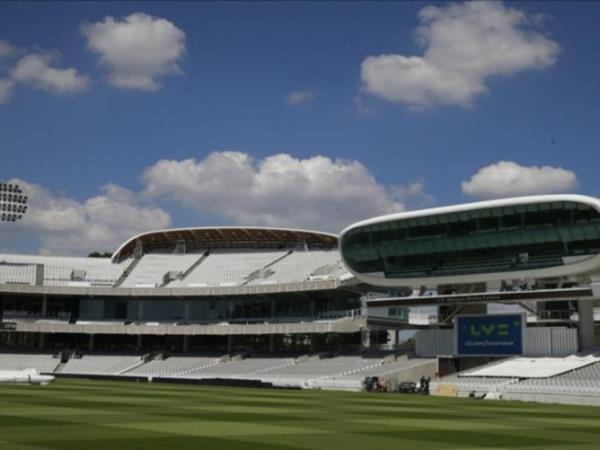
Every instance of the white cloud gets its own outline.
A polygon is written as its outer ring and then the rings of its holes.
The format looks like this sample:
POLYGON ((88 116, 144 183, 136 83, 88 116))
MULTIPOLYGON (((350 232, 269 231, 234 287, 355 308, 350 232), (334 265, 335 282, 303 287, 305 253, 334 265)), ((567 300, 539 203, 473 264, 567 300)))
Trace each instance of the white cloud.
POLYGON ((51 54, 47 53, 45 54, 29 54, 20 59, 11 74, 13 79, 18 82, 31 85, 40 89, 57 94, 63 94, 79 92, 86 89, 89 82, 89 77, 79 74, 75 68, 59 69, 51 66, 51 64, 56 58, 51 54))
POLYGON ((404 103, 413 109, 423 109, 439 104, 469 106, 479 94, 487 92, 485 82, 488 77, 498 75, 509 75, 528 69, 541 69, 555 64, 560 49, 559 45, 532 28, 540 23, 537 15, 529 16, 521 10, 506 7, 501 1, 473 1, 464 3, 452 3, 444 7, 428 6, 419 11, 420 25, 416 32, 417 40, 424 49, 424 56, 406 56, 398 54, 387 54, 367 57, 362 63, 361 74, 364 90, 387 100, 404 103))
POLYGON ((112 251, 126 239, 138 233, 152 229, 168 227, 170 223, 170 217, 168 213, 157 207, 140 204, 138 196, 130 191, 113 184, 103 186, 101 195, 90 198, 82 202, 50 191, 42 186, 17 179, 13 179, 8 182, 19 184, 25 194, 29 197, 28 210, 20 222, 6 223, 3 231, 14 236, 29 236, 33 239, 41 239, 40 252, 46 254, 86 254, 91 251, 112 251))
POLYGON ((572 191, 578 187, 578 181, 575 173, 559 167, 543 166, 523 166, 511 161, 501 161, 482 168, 467 181, 462 183, 462 192, 467 195, 487 199, 523 195, 546 194, 572 191))
POLYGON ((423 177, 416 180, 405 185, 394 186, 391 188, 394 198, 401 202, 408 209, 420 209, 430 207, 435 205, 436 201, 434 197, 426 191, 423 177))
POLYGON ((14 83, 12 80, 8 79, 0 79, 0 104, 6 103, 9 99, 11 95, 13 87, 14 87, 14 83))
POLYGON ((404 210, 409 192, 398 187, 387 187, 379 184, 365 166, 356 161, 334 160, 320 155, 300 160, 287 154, 276 154, 261 160, 254 160, 247 153, 226 151, 213 153, 202 160, 161 160, 146 170, 142 178, 146 185, 145 192, 149 197, 166 197, 201 213, 216 215, 237 224, 300 227, 328 230, 337 232, 354 221, 377 215, 404 210))
POLYGON ((296 91, 291 91, 286 97, 286 103, 289 105, 296 105, 308 103, 312 101, 316 98, 314 91, 310 90, 300 90, 296 91))
POLYGON ((157 91, 161 86, 157 78, 170 74, 180 73, 178 62, 185 51, 185 33, 168 20, 151 16, 143 13, 134 13, 120 20, 109 16, 96 23, 84 25, 81 30, 86 37, 88 48, 92 51, 99 54, 101 64, 107 67, 109 71, 109 83, 116 87, 152 91, 157 91))
POLYGON ((213 153, 201 160, 160 160, 142 173, 144 192, 133 192, 114 184, 103 185, 99 195, 80 200, 50 190, 42 186, 15 178, 7 182, 19 184, 29 199, 27 212, 19 222, 3 224, 2 230, 7 248, 16 243, 39 243, 39 252, 43 254, 65 255, 70 254, 84 255, 92 251, 111 251, 128 238, 142 232, 171 226, 171 218, 168 212, 152 203, 156 199, 166 199, 201 214, 206 214, 228 223, 243 225, 255 225, 309 228, 337 232, 352 222, 377 215, 401 211, 409 208, 430 206, 435 201, 425 190, 423 180, 419 179, 404 186, 386 186, 379 183, 364 165, 357 161, 335 160, 322 156, 298 159, 286 154, 276 154, 261 160, 255 160, 246 153, 225 151, 213 153))

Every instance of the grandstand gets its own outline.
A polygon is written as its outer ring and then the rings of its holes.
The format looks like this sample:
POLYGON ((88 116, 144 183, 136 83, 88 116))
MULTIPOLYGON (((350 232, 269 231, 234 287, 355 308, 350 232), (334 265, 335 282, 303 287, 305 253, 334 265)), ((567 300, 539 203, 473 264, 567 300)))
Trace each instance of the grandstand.
POLYGON ((171 284, 171 287, 184 286, 234 286, 241 285, 248 282, 250 275, 261 270, 265 270, 270 266, 280 259, 286 256, 289 250, 262 250, 258 249, 250 251, 246 250, 230 249, 222 249, 220 250, 214 250, 206 254, 204 260, 200 263, 186 276, 179 280, 171 284))
POLYGON ((246 357, 223 355, 167 356, 160 354, 153 357, 149 355, 84 354, 74 353, 57 355, 45 354, 0 354, 0 368, 13 369, 32 368, 44 373, 60 376, 86 376, 152 380, 163 379, 195 381, 204 380, 219 380, 227 385, 227 380, 246 381, 258 381, 273 386, 353 390, 361 390, 365 376, 380 376, 397 381, 412 380, 425 374, 432 375, 436 369, 435 359, 409 358, 405 356, 398 358, 392 353, 379 353, 362 354, 278 356, 261 354, 246 357))
MULTIPOLYGON (((232 241, 236 235, 224 236, 225 241, 188 242, 189 252, 180 239, 170 243, 166 237, 159 247, 150 247, 146 253, 141 243, 145 237, 138 237, 138 254, 128 253, 127 257, 123 256, 124 249, 119 249, 112 258, 87 258, 0 254, 0 283, 48 286, 145 288, 183 288, 226 287, 250 285, 273 285, 311 281, 336 280, 347 274, 335 245, 336 241, 334 235, 323 235, 323 240, 314 249, 300 239, 309 232, 299 232, 300 236, 292 236, 291 240, 277 241, 271 236, 267 242, 253 241, 248 242, 246 234, 241 242, 232 241)), ((270 231, 266 229, 248 229, 248 234, 270 231)), ((230 233, 234 229, 225 229, 230 233)), ((167 229, 163 234, 170 234, 167 229)), ((202 229, 206 233, 211 230, 202 229)))
POLYGON ((588 355, 583 356, 572 355, 562 358, 558 357, 552 358, 545 357, 533 358, 516 357, 496 362, 474 369, 447 376, 431 383, 432 394, 445 394, 449 388, 455 388, 459 397, 491 395, 495 398, 501 398, 513 400, 533 400, 554 403, 592 404, 600 405, 600 356, 588 355), (583 401, 581 397, 587 397, 583 401))
POLYGON ((120 264, 112 264, 108 258, 55 257, 51 256, 18 255, 0 254, 0 283, 9 284, 21 284, 45 286, 89 286, 112 287, 123 273, 127 266, 127 261, 120 264))
POLYGON ((215 378, 222 379, 259 379, 264 380, 263 376, 274 370, 294 365, 299 362, 296 358, 276 357, 266 357, 259 356, 242 359, 234 359, 221 364, 214 364, 195 371, 183 375, 190 378, 197 379, 215 378))
POLYGON ((600 202, 584 196, 557 195, 500 200, 398 214, 354 224, 338 236, 314 231, 260 227, 214 227, 155 230, 129 238, 108 258, 45 256, 0 254, 0 349, 0 367, 33 368, 62 377, 109 377, 140 380, 166 380, 195 383, 256 383, 278 387, 360 390, 366 377, 379 377, 388 387, 429 376, 433 393, 458 396, 483 395, 528 400, 572 402, 584 394, 596 397, 595 316, 600 317, 592 301, 600 297, 600 202), (414 330, 413 341, 400 346, 400 330, 414 330))
POLYGON ((144 363, 143 359, 139 356, 92 355, 74 355, 69 361, 57 370, 61 373, 70 374, 114 375, 121 374, 133 369, 138 366, 144 363))
POLYGON ((585 404, 593 404, 600 405, 600 365, 597 361, 577 369, 546 378, 530 378, 515 384, 508 386, 504 391, 504 398, 515 400, 531 400, 562 403, 585 404))
POLYGON ((199 370, 218 364, 221 358, 219 357, 210 357, 170 357, 166 359, 158 359, 152 360, 145 364, 126 372, 126 376, 145 377, 151 378, 158 377, 186 378, 199 370))
POLYGON ((195 254, 189 255, 176 255, 148 254, 141 257, 137 262, 134 267, 129 269, 126 276, 120 284, 121 287, 161 287, 167 285, 170 280, 180 276, 198 260, 200 256, 195 254))
MULTIPOLYGON (((341 262, 335 235, 303 230, 243 227, 221 227, 160 230, 134 236, 119 247, 111 258, 43 256, 0 254, 0 297, 3 327, 12 327, 10 332, 0 334, 4 344, 61 350, 65 347, 93 351, 135 351, 173 350, 181 352, 213 350, 226 353, 247 348, 262 350, 318 351, 345 340, 354 348, 360 348, 360 332, 367 318, 361 309, 362 290, 357 287, 341 262)), ((66 366, 67 371, 76 366, 85 372, 84 361, 66 366)))
POLYGON ((35 284, 36 270, 36 266, 32 264, 4 263, 0 263, 0 283, 5 284, 35 284))
POLYGON ((60 363, 60 359, 55 355, 51 354, 39 353, 15 354, 9 353, 11 354, 0 354, 0 370, 13 370, 36 369, 42 373, 52 373, 56 370, 60 363))

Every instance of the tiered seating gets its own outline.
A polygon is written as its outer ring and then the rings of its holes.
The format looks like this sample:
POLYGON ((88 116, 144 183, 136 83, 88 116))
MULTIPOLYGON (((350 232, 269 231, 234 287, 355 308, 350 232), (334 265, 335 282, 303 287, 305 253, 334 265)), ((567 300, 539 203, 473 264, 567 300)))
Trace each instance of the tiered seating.
POLYGON ((116 375, 124 372, 140 364, 142 361, 140 356, 119 356, 97 355, 85 355, 80 358, 71 358, 61 370, 61 373, 78 374, 116 375))
POLYGON ((458 392, 458 396, 464 397, 469 395, 474 392, 477 395, 486 394, 490 392, 499 392, 503 391, 504 387, 518 382, 519 378, 503 377, 481 377, 459 376, 452 375, 433 382, 431 382, 430 390, 434 392, 438 384, 451 384, 456 385, 458 392))
POLYGON ((229 379, 248 379, 259 380, 281 386, 308 386, 311 380, 322 379, 353 374, 351 379, 352 388, 359 389, 364 376, 370 374, 389 373, 407 365, 401 362, 383 365, 383 358, 375 355, 371 357, 353 356, 342 356, 324 359, 313 358, 303 361, 299 361, 291 357, 253 357, 240 360, 224 361, 220 358, 192 357, 171 357, 164 360, 155 360, 129 371, 124 375, 131 376, 171 377, 189 379, 210 379, 214 378, 229 379))
POLYGON ((103 286, 108 287, 113 286, 130 262, 132 262, 129 259, 118 264, 87 264, 84 268, 86 274, 83 281, 89 283, 94 286, 103 286))
MULTIPOLYGON (((35 264, 42 264, 44 267, 44 285, 51 286, 64 286, 78 283, 82 283, 94 286, 112 286, 120 276, 130 261, 126 260, 119 264, 113 264, 109 258, 54 257, 27 255, 14 255, 0 254, 0 262, 16 265, 21 264, 29 265, 33 269, 28 269, 35 271, 35 264), (72 276, 75 270, 84 276, 80 279, 74 280, 72 276)), ((31 283, 35 283, 35 272, 33 272, 31 283)), ((1 265, 0 263, 0 273, 2 273, 1 265)))
POLYGON ((382 364, 382 358, 364 358, 360 356, 341 356, 333 358, 321 359, 316 358, 312 359, 292 365, 266 371, 253 377, 281 386, 303 386, 310 380, 318 378, 334 376, 334 375, 375 366, 382 364))
POLYGON ((395 373, 403 369, 419 366, 425 363, 435 362, 435 359, 420 358, 416 359, 401 359, 395 362, 383 363, 361 369, 347 372, 331 377, 338 380, 353 380, 362 381, 367 376, 381 376, 381 377, 395 373))
POLYGON ((189 372, 185 374, 186 378, 202 379, 203 378, 236 378, 255 379, 260 378, 262 373, 292 365, 296 360, 293 358, 253 358, 255 357, 236 361, 232 361, 207 367, 199 370, 189 372))
MULTIPOLYGON (((202 256, 201 252, 190 254, 163 254, 153 253, 144 255, 120 284, 121 287, 157 287, 162 286, 175 287, 230 286, 287 283, 340 277, 348 273, 341 261, 338 250, 296 250, 290 253, 290 249, 214 249, 201 263, 194 267, 202 256), (169 272, 182 275, 193 266, 192 271, 183 278, 171 280, 165 279, 165 275, 169 272)), ((0 255, 0 283, 14 283, 35 284, 36 264, 44 265, 44 286, 73 286, 82 285, 110 287, 115 285, 133 260, 129 259, 114 264, 107 258, 52 257, 23 255, 0 255)))
POLYGON ((0 263, 0 284, 35 284, 35 276, 36 270, 35 265, 25 264, 8 264, 0 263))
POLYGON ((364 379, 368 376, 377 376, 384 379, 390 377, 398 381, 413 381, 428 371, 426 367, 436 363, 435 359, 418 358, 410 359, 404 357, 396 361, 390 362, 375 359, 376 363, 372 365, 356 369, 352 369, 338 374, 309 381, 311 387, 343 389, 356 390, 360 390, 364 379))
POLYGON ((583 356, 572 355, 564 358, 555 357, 531 358, 518 357, 489 364, 480 368, 444 377, 431 382, 431 392, 435 393, 438 385, 454 385, 457 389, 457 396, 466 396, 473 392, 477 395, 492 393, 502 398, 517 400, 530 400, 568 403, 579 402, 573 399, 578 396, 591 396, 596 398, 595 404, 600 404, 600 358, 591 355, 583 356))
MULTIPOLYGON (((310 278, 311 274, 320 275, 325 275, 327 272, 321 272, 321 269, 330 267, 330 273, 336 273, 341 271, 338 265, 340 258, 339 252, 332 250, 327 251, 321 250, 310 251, 296 250, 270 267, 274 273, 270 275, 265 279, 258 279, 254 280, 249 284, 276 283, 285 283, 305 281, 310 278)), ((347 272, 344 267, 343 272, 347 272)))
POLYGON ((335 262, 322 267, 316 270, 311 273, 311 277, 314 276, 319 276, 324 275, 330 277, 335 277, 339 278, 349 274, 348 270, 341 260, 340 258, 339 260, 335 262))
POLYGON ((125 375, 130 376, 157 377, 180 377, 190 372, 196 371, 209 366, 219 363, 220 357, 171 357, 161 360, 153 360, 143 365, 125 373, 125 375))
POLYGON ((14 370, 35 369, 42 373, 52 373, 60 363, 60 358, 55 358, 50 354, 0 354, 0 370, 14 370))
POLYGON ((227 249, 216 249, 211 251, 208 257, 200 264, 184 279, 175 281, 169 285, 170 287, 193 286, 228 286, 241 285, 247 278, 252 273, 267 266, 287 254, 289 250, 257 250, 227 249))
POLYGON ((497 377, 528 378, 544 378, 554 376, 600 361, 600 359, 591 355, 583 357, 573 355, 565 357, 541 357, 535 358, 519 357, 513 358, 463 373, 462 376, 497 377))
POLYGON ((201 257, 201 254, 188 254, 184 255, 146 254, 141 259, 132 271, 122 283, 120 287, 156 287, 162 285, 164 281, 164 276, 169 272, 175 272, 179 273, 184 272, 201 257))
MULTIPOLYGON (((115 375, 127 377, 160 377, 190 379, 236 379, 259 380, 279 386, 290 386, 335 388, 359 390, 365 376, 372 375, 384 376, 396 374, 403 369, 411 370, 422 364, 426 364, 436 360, 420 359, 403 359, 393 362, 385 362, 383 354, 374 354, 369 356, 351 355, 322 359, 315 357, 306 359, 290 357, 272 357, 264 356, 235 360, 226 360, 222 357, 210 356, 201 356, 171 357, 164 359, 157 359, 144 363, 139 355, 84 355, 80 358, 73 357, 64 365, 58 368, 57 372, 76 375, 115 375)), ((43 372, 54 372, 59 365, 60 360, 49 355, 31 354, 1 354, 0 359, 0 370, 17 370, 33 368, 43 372)))
POLYGON ((548 378, 533 378, 507 387, 506 393, 519 393, 552 394, 583 395, 600 396, 600 363, 595 363, 572 371, 548 378))

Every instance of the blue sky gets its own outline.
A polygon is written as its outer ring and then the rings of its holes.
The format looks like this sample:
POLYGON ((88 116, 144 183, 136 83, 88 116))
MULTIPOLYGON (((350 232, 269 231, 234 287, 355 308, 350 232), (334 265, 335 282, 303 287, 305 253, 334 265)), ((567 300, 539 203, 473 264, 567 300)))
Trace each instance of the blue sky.
POLYGON ((0 250, 84 252, 93 246, 108 250, 128 233, 159 226, 247 223, 250 224, 310 226, 311 228, 338 229, 365 216, 414 207, 470 201, 495 196, 477 184, 470 195, 460 187, 484 167, 493 166, 482 174, 494 180, 494 170, 512 170, 512 175, 528 178, 530 169, 544 166, 563 171, 549 174, 552 180, 534 178, 548 175, 543 171, 533 173, 532 178, 513 180, 497 192, 504 195, 572 191, 600 197, 600 4, 594 2, 511 2, 476 11, 462 3, 452 12, 448 3, 400 2, 250 3, 130 2, 0 3, 0 40, 12 49, 0 58, 0 78, 12 83, 9 97, 0 104, 0 179, 18 179, 45 200, 37 202, 32 198, 31 218, 5 232, 10 242, 0 242, 0 250), (185 48, 150 77, 160 86, 150 89, 116 86, 110 74, 122 69, 105 61, 112 57, 92 48, 90 34, 81 27, 105 23, 107 15, 123 25, 132 14, 141 12, 148 20, 167 20, 183 37, 179 42, 185 48), (207 194, 206 168, 202 165, 212 152, 232 151, 246 156, 245 171, 254 169, 256 178, 250 183, 263 183, 260 166, 267 158, 284 153, 292 157, 292 161, 277 160, 275 166, 310 160, 320 155, 332 160, 316 165, 316 180, 303 182, 295 189, 310 192, 304 212, 299 204, 304 197, 290 197, 276 183, 228 210, 229 196, 240 198, 238 190, 221 197, 207 194), (508 40, 510 53, 522 44, 526 54, 510 62, 513 55, 488 61, 486 52, 472 56, 473 62, 452 60, 452 52, 471 45, 456 35, 455 49, 436 43, 436 32, 447 19, 459 24, 463 17, 499 18, 521 13, 509 26, 500 25, 499 38, 508 40), (103 223, 93 236, 81 229, 96 225, 94 215, 85 206, 89 199, 101 197, 150 214, 144 224, 124 226, 120 233, 107 237, 114 224, 103 223), (408 74, 376 66, 371 79, 360 70, 367 58, 383 55, 424 56, 429 48, 436 58, 413 61, 435 71, 429 81, 420 75, 417 80, 403 85, 408 74), (48 73, 15 70, 20 61, 28 55, 48 55, 48 65, 59 70, 74 69, 81 84, 62 85, 60 92, 43 78, 48 73), (162 159, 174 162, 170 173, 175 180, 183 178, 180 163, 193 157, 196 190, 177 184, 156 165, 162 159), (332 175, 333 185, 354 193, 344 196, 318 195, 333 188, 322 180, 333 165, 345 175, 332 175), (62 225, 70 216, 48 216, 48 210, 73 209, 81 228, 62 225), (429 25, 428 41, 419 43, 416 35, 418 26, 429 25), (373 180, 367 192, 355 192, 354 181, 373 180), (441 91, 440 80, 449 76, 457 88, 441 91), (294 91, 307 100, 291 104, 287 99, 294 91), (423 19, 422 10, 436 6, 433 19, 423 19), (393 83, 377 89, 378 81, 392 76, 393 83), (319 211, 342 211, 339 217, 324 214, 320 223, 319 211), (454 98, 459 87, 468 84, 467 94, 454 98), (507 169, 493 166, 502 160, 515 164, 507 169), (479 69, 464 69, 480 57, 479 69), (407 100, 415 91, 424 93, 417 99, 407 100), (87 238, 89 246, 72 243, 87 238), (357 213, 349 212, 354 201, 357 213))

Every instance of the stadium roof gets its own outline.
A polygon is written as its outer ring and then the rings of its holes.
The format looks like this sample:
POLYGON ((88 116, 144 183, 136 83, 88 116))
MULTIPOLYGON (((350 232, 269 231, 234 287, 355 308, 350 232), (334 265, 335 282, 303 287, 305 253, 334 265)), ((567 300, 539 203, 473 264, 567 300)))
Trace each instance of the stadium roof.
POLYGON ((343 230, 340 237, 342 258, 350 270, 362 282, 378 286, 409 286, 413 287, 485 282, 531 278, 545 278, 569 276, 587 276, 600 273, 600 199, 581 195, 559 194, 509 198, 406 212, 377 217, 354 224, 343 230))
POLYGON ((484 208, 489 208, 537 203, 555 201, 570 201, 588 205, 600 211, 600 199, 590 196, 575 194, 549 194, 545 195, 537 195, 505 198, 475 202, 446 206, 389 214, 375 217, 358 222, 350 225, 339 234, 342 236, 349 230, 368 225, 388 222, 394 220, 400 220, 452 213, 469 211, 484 208))
POLYGON ((120 261, 132 255, 139 241, 145 250, 152 249, 166 248, 176 245, 180 240, 188 244, 192 243, 199 247, 205 246, 210 247, 269 246, 299 244, 306 244, 310 246, 331 247, 337 247, 338 236, 334 234, 308 230, 262 227, 235 227, 206 227, 166 229, 146 232, 132 237, 121 245, 112 256, 112 261, 120 261))

